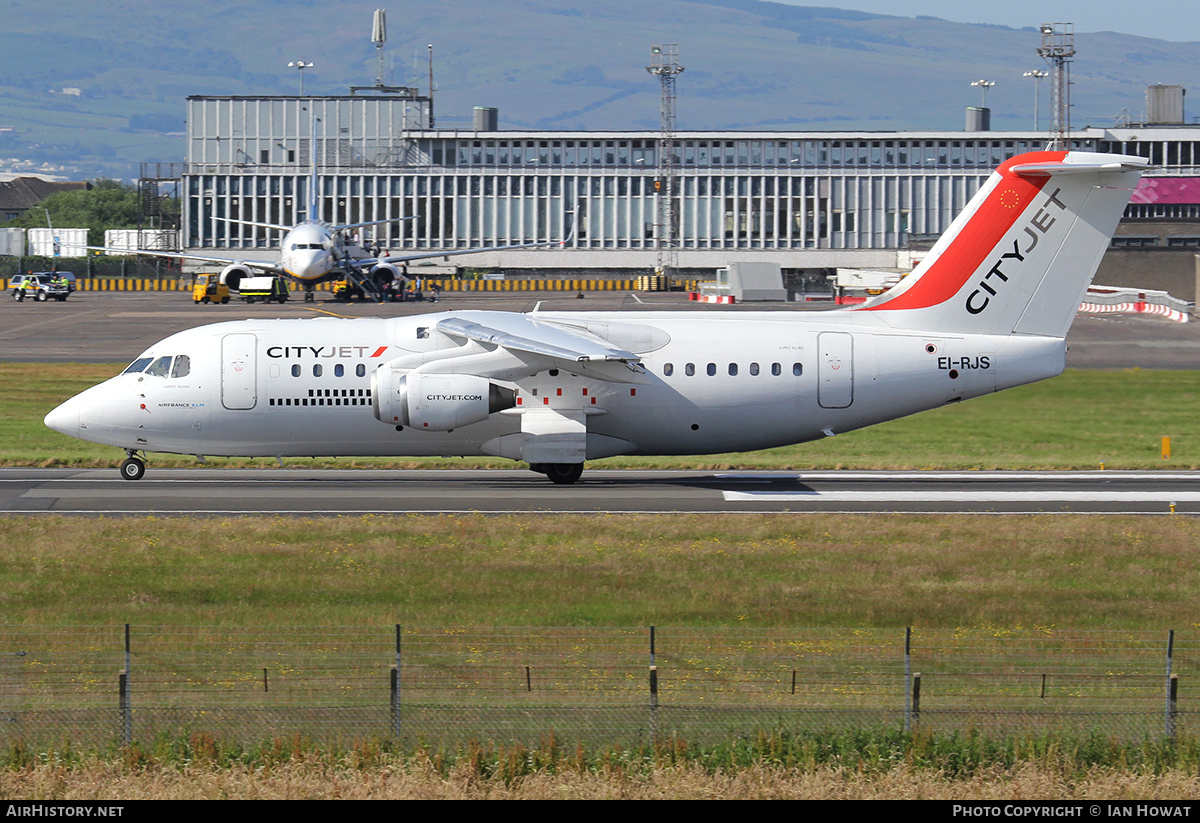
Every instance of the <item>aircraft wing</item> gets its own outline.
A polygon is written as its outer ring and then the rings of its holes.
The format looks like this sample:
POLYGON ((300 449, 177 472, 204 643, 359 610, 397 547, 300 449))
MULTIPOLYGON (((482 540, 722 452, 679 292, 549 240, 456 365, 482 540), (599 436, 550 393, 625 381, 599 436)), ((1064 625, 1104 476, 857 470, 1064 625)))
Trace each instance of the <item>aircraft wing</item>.
POLYGON ((360 258, 351 260, 352 263, 358 266, 385 263, 404 263, 408 261, 474 254, 480 253, 542 247, 563 246, 570 242, 573 231, 560 240, 536 242, 498 246, 424 252, 408 255, 400 255, 375 258, 360 258))
POLYGON ((438 331, 455 338, 473 341, 487 347, 503 348, 519 356, 529 356, 548 359, 564 370, 611 382, 647 383, 639 355, 616 347, 600 337, 579 329, 569 329, 526 315, 464 312, 439 321, 436 326, 438 331))
POLYGON ((87 250, 104 252, 115 255, 141 255, 171 259, 193 260, 228 265, 242 265, 246 267, 276 274, 285 274, 278 262, 271 262, 233 259, 176 252, 165 252, 148 250, 84 246, 87 250))

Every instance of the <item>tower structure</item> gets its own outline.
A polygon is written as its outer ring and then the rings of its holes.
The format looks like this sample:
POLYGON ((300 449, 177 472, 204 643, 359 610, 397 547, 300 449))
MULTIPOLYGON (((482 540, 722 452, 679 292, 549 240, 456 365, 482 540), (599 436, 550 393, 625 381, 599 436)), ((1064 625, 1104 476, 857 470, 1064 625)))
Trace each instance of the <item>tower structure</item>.
POLYGON ((372 41, 376 47, 377 57, 377 71, 374 85, 382 87, 384 83, 384 65, 383 48, 386 41, 386 9, 376 9, 373 16, 372 33, 372 41))
POLYGON ((668 287, 678 267, 678 239, 677 190, 678 157, 675 148, 675 131, 676 77, 685 70, 678 63, 678 44, 662 44, 651 46, 652 63, 646 67, 648 72, 659 77, 661 86, 660 125, 655 186, 657 196, 656 241, 657 257, 656 274, 665 277, 668 287))
POLYGON ((1070 64, 1075 54, 1073 28, 1073 23, 1046 23, 1041 25, 1041 45, 1036 51, 1051 67, 1051 131, 1049 148, 1065 149, 1070 135, 1070 64))

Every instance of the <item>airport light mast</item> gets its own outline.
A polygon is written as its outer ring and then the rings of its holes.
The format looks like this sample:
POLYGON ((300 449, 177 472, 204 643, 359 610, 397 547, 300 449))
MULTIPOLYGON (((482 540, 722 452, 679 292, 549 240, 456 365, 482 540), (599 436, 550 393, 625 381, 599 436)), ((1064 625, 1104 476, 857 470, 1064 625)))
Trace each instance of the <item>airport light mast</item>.
POLYGON ((656 275, 664 276, 668 289, 678 266, 678 254, 676 201, 678 160, 675 148, 675 77, 685 70, 678 63, 678 44, 662 44, 651 46, 652 64, 646 67, 648 72, 659 77, 661 85, 660 128, 657 156, 657 173, 655 184, 657 203, 656 245, 657 251, 656 275))
POLYGON ((1035 82, 1034 131, 1040 130, 1040 81, 1050 74, 1045 71, 1036 69, 1022 73, 1024 77, 1033 78, 1035 82))
POLYGON ((300 73, 300 81, 299 96, 304 97, 304 70, 313 67, 315 63, 302 61, 293 61, 288 63, 288 67, 297 68, 300 73))
POLYGON ((1075 54, 1073 23, 1045 23, 1040 26, 1041 44, 1036 53, 1051 65, 1051 136, 1048 148, 1066 149, 1070 133, 1070 63, 1075 54))

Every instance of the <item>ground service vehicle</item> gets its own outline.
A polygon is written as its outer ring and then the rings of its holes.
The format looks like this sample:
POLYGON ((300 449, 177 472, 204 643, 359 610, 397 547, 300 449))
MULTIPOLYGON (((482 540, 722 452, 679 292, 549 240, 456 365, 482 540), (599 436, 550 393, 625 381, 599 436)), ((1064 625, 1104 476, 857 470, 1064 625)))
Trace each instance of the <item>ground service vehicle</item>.
POLYGON ((274 276, 256 276, 242 278, 239 283, 239 295, 246 303, 263 302, 275 302, 282 303, 287 301, 289 294, 287 282, 282 277, 274 276))
POLYGON ((70 292, 70 288, 66 279, 53 272, 41 272, 14 276, 9 283, 14 299, 20 302, 27 298, 42 302, 52 299, 62 302, 66 300, 70 292))
POLYGON ((202 274, 195 277, 192 290, 194 303, 216 303, 227 304, 230 299, 230 291, 228 286, 220 282, 219 274, 202 274))

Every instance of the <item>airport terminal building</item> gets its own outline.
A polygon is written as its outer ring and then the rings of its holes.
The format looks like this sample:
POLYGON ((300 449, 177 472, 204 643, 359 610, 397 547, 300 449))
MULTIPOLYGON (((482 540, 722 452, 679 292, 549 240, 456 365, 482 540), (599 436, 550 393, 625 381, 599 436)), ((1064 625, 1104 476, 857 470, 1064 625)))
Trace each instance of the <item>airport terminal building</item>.
MULTIPOLYGON (((360 230, 393 254, 567 240, 565 246, 449 258, 452 265, 522 271, 650 273, 655 264, 659 132, 498 131, 493 110, 478 109, 472 130, 429 128, 429 100, 409 94, 353 94, 334 97, 190 97, 188 105, 182 244, 189 249, 240 249, 255 258, 277 246, 282 232, 220 218, 290 226, 306 217, 315 151, 318 217, 338 225, 388 219, 396 222, 360 230)), ((679 265, 682 271, 708 272, 732 262, 778 262, 789 272, 846 267, 908 269, 915 255, 946 228, 994 167, 1014 155, 1044 147, 1046 136, 1035 132, 844 132, 709 131, 676 133, 679 265)), ((1072 133, 1071 148, 1146 156, 1157 166, 1150 178, 1170 178, 1133 199, 1114 246, 1164 254, 1194 274, 1191 250, 1200 250, 1200 127, 1175 124, 1090 128, 1072 133)))

